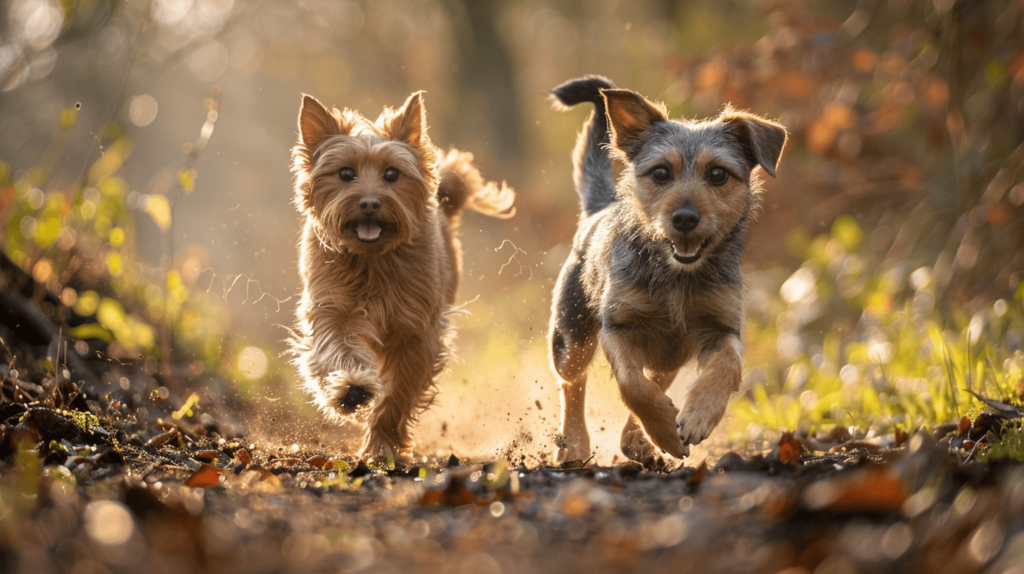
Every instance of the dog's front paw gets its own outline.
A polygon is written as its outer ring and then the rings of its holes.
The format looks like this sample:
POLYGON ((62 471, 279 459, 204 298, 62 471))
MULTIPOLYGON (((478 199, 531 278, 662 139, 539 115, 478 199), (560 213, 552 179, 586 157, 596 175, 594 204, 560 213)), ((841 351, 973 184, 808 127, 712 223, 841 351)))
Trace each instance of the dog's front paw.
POLYGON ((329 375, 324 381, 323 388, 328 397, 329 405, 340 413, 348 415, 370 408, 381 394, 382 384, 376 373, 367 369, 351 371, 337 371, 329 375))
POLYGON ((658 394, 652 406, 650 403, 647 410, 642 412, 633 411, 633 415, 637 417, 639 423, 647 437, 654 445, 675 458, 682 459, 689 455, 689 448, 677 433, 677 429, 675 423, 678 412, 670 398, 662 394, 658 394))
POLYGON ((692 411, 689 409, 684 409, 678 416, 676 420, 679 436, 682 441, 689 445, 695 445, 700 443, 710 435, 724 414, 724 410, 721 412, 713 412, 706 409, 692 411))
POLYGON ((649 440, 643 430, 639 425, 633 423, 632 419, 623 430, 620 442, 620 448, 623 454, 629 459, 640 463, 645 466, 649 466, 654 463, 655 459, 660 457, 657 449, 649 440))

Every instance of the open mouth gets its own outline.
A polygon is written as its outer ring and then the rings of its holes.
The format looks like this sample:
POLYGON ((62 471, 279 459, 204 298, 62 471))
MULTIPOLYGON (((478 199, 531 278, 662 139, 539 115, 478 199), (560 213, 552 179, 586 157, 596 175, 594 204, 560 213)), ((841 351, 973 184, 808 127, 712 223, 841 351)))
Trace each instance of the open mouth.
POLYGON ((383 225, 378 221, 374 219, 365 219, 350 224, 346 227, 355 231, 357 237, 361 242, 368 243, 375 243, 380 239, 383 233, 384 229, 383 225))
POLYGON ((675 251, 673 255, 674 259, 679 262, 685 264, 691 264, 696 262, 701 259, 704 248, 708 245, 709 239, 706 239, 690 251, 682 251, 679 246, 674 244, 675 251))

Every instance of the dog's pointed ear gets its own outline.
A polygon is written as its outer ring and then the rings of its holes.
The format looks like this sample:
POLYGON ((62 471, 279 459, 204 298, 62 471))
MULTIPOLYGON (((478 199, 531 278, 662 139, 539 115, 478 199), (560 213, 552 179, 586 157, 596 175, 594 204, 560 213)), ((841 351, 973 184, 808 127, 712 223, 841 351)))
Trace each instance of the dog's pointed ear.
POLYGON ((418 148, 423 147, 430 142, 427 133, 426 111, 423 102, 424 91, 418 91, 410 95, 400 109, 394 111, 388 110, 381 116, 382 126, 389 139, 402 142, 418 148))
POLYGON ((772 177, 776 177, 776 172, 783 150, 788 138, 787 130, 781 124, 744 112, 727 107, 719 117, 720 121, 730 126, 743 148, 748 160, 755 164, 760 165, 765 172, 772 177))
POLYGON ((303 98, 299 114, 298 123, 300 135, 300 143, 310 149, 314 148, 328 136, 341 133, 337 117, 314 97, 303 93, 303 98))
POLYGON ((614 146, 623 152, 630 158, 634 157, 637 150, 637 144, 642 134, 651 126, 668 119, 667 113, 664 106, 651 102, 641 95, 633 91, 624 89, 602 89, 601 93, 605 100, 606 108, 611 134, 611 140, 614 146))

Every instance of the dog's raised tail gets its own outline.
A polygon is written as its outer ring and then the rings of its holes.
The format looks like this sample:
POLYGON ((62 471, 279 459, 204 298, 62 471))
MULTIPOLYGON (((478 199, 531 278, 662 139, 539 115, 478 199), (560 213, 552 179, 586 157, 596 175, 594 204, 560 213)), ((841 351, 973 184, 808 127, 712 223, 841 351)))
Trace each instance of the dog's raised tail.
POLYGON ((473 163, 473 154, 452 148, 440 157, 439 168, 438 200, 443 211, 451 221, 464 209, 470 209, 488 215, 504 219, 512 217, 515 213, 514 207, 515 191, 503 182, 499 183, 485 180, 473 163))
POLYGON ((598 211, 615 201, 614 180, 611 163, 606 147, 610 142, 605 102, 600 90, 616 87, 611 81, 601 76, 585 76, 565 83, 551 90, 556 103, 556 108, 565 109, 581 103, 590 102, 595 106, 594 112, 585 124, 577 139, 573 155, 575 188, 581 199, 584 212, 589 215, 598 211))

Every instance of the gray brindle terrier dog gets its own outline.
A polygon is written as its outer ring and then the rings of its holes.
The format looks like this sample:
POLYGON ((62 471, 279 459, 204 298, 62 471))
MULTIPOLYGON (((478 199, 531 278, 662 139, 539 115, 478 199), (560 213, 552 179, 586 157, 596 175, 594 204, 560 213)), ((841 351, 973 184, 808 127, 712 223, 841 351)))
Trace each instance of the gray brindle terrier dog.
POLYGON ((784 126, 727 106, 716 118, 702 121, 669 118, 665 108, 630 90, 616 89, 607 79, 593 76, 570 81, 552 90, 563 108, 590 101, 596 108, 577 139, 574 155, 574 181, 583 211, 571 252, 556 284, 549 338, 552 364, 561 380, 562 417, 555 463, 587 459, 592 452, 584 415, 587 371, 600 342, 631 415, 623 428, 620 446, 627 458, 649 464, 659 458, 655 446, 678 459, 689 455, 689 447, 706 439, 722 418, 730 396, 741 383, 744 282, 740 265, 748 230, 760 203, 761 179, 757 167, 773 177, 788 135, 784 126), (682 412, 665 393, 682 367, 695 358, 700 374, 688 390, 682 412), (624 163, 616 185, 611 159, 624 163))

